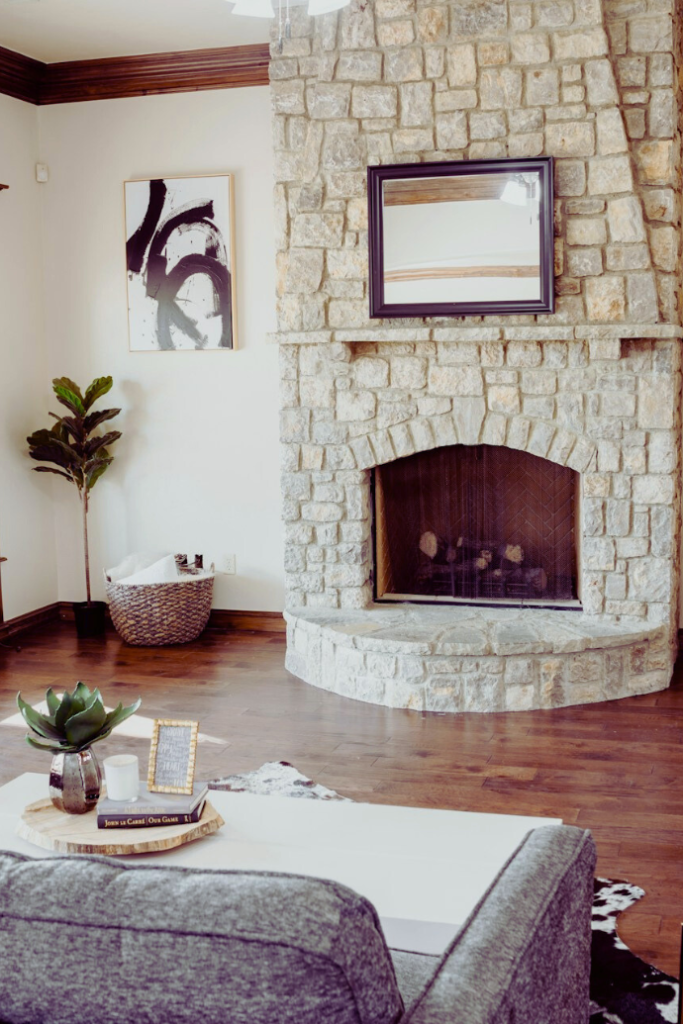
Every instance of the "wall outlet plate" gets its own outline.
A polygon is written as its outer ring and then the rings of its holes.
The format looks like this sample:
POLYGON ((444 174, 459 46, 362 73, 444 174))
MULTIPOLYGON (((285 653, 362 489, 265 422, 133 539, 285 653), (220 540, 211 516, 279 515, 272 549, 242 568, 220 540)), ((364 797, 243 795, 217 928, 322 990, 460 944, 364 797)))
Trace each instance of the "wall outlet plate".
POLYGON ((224 555, 219 558, 217 566, 217 571, 223 574, 232 575, 236 574, 236 557, 233 553, 232 554, 224 555))

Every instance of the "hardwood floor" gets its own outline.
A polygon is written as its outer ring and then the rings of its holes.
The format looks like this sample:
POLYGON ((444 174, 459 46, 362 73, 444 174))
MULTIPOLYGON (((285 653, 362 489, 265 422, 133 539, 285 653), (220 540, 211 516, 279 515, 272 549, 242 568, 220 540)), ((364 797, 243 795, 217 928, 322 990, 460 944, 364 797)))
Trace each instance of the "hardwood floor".
MULTIPOLYGON (((288 760, 308 775, 355 799, 373 802, 560 817, 567 823, 592 828, 599 850, 598 872, 604 876, 627 879, 645 888, 647 896, 621 919, 621 937, 640 957, 677 976, 683 904, 683 664, 670 689, 662 693, 596 705, 542 712, 453 716, 381 708, 328 694, 302 683, 283 669, 284 637, 272 634, 210 630, 194 644, 176 648, 130 648, 112 632, 103 640, 77 641, 70 623, 55 623, 17 638, 22 651, 0 648, 0 784, 25 770, 47 771, 47 757, 22 742, 22 729, 1 722, 16 712, 15 692, 36 703, 48 686, 72 687, 77 679, 100 686, 108 704, 143 697, 141 713, 149 717, 197 717, 202 732, 217 741, 199 744, 199 776, 214 777, 256 767, 267 760, 288 760)), ((102 755, 123 750, 136 752, 145 766, 148 741, 115 734, 99 746, 102 755)))

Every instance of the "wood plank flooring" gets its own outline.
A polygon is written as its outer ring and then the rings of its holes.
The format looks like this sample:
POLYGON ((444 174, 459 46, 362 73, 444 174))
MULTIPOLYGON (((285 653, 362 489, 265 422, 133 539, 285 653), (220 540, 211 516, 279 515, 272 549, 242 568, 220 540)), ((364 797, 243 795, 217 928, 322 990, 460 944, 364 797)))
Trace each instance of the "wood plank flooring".
MULTIPOLYGON (((453 716, 381 708, 328 694, 302 683, 283 669, 284 641, 282 635, 211 630, 190 646, 154 649, 126 647, 113 632, 102 640, 77 641, 70 623, 55 623, 17 638, 21 651, 0 647, 0 722, 16 712, 16 691, 37 702, 48 686, 72 687, 78 678, 101 688, 108 704, 143 697, 141 713, 149 717, 197 717, 201 731, 216 740, 199 746, 199 774, 209 778, 253 768, 268 760, 287 760, 306 774, 355 799, 372 802, 558 817, 593 831, 599 848, 598 872, 604 876, 627 879, 643 887, 648 895, 621 919, 620 935, 636 953, 668 973, 677 975, 683 898, 683 664, 669 691, 602 704, 542 712, 453 716)), ((25 745, 21 728, 0 724, 0 784, 25 770, 46 771, 49 757, 25 745)), ((145 767, 148 741, 114 735, 98 746, 102 756, 123 750, 137 753, 145 767)))

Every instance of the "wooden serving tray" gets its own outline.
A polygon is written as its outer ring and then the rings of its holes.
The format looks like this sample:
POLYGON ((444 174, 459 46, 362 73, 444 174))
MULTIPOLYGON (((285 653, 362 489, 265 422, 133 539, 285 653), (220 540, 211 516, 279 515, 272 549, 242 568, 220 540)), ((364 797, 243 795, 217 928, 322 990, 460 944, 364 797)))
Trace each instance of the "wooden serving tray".
POLYGON ((97 829, 97 814, 95 810, 77 816, 58 811, 49 799, 43 799, 27 806, 16 828, 16 833, 20 838, 45 849, 63 853, 97 854, 111 856, 158 852, 174 848, 215 832, 225 823, 222 818, 207 799, 200 821, 191 824, 122 829, 97 829))

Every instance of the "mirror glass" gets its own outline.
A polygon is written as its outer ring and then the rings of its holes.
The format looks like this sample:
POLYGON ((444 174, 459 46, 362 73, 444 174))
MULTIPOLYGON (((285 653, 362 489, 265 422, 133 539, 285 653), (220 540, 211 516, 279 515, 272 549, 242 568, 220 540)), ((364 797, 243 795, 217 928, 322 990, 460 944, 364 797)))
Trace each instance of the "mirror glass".
POLYGON ((387 180, 383 181, 384 303, 391 304, 434 303, 466 303, 496 301, 537 300, 541 299, 541 240, 539 218, 541 187, 540 172, 526 173, 499 172, 387 180))

